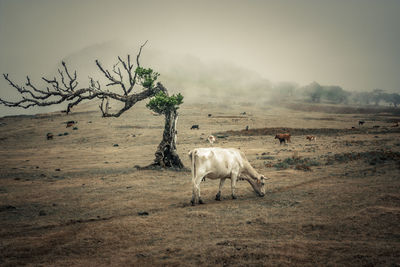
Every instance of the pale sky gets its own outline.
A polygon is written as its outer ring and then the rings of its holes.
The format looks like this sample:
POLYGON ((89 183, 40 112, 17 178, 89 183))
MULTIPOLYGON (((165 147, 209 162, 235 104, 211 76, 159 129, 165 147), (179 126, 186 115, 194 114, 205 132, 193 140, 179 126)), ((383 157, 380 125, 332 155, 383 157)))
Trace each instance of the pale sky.
MULTIPOLYGON (((56 68, 62 58, 93 45, 111 41, 132 44, 134 51, 145 40, 149 40, 149 48, 158 49, 167 53, 188 54, 203 60, 225 60, 245 68, 259 72, 262 76, 274 82, 293 81, 303 85, 316 81, 325 85, 338 85, 347 90, 370 90, 378 88, 400 93, 400 1, 396 0, 282 0, 270 1, 266 0, 240 1, 233 0, 191 1, 148 0, 144 1, 74 0, 67 1, 55 0, 0 0, 0 73, 8 73, 21 82, 26 74, 39 77, 56 68)), ((10 89, 2 78, 0 84, 0 96, 6 95, 10 89)))

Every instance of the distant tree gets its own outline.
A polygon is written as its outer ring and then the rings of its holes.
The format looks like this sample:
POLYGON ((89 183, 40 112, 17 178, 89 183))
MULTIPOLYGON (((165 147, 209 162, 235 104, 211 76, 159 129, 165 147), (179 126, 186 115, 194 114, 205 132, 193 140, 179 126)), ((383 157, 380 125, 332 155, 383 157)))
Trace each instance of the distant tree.
POLYGON ((318 82, 314 82, 304 88, 306 93, 310 98, 311 101, 317 103, 319 103, 323 94, 323 90, 322 86, 317 83, 318 82))
POLYGON ((285 97, 293 97, 295 92, 295 90, 297 86, 295 83, 287 82, 281 82, 277 84, 274 89, 278 91, 277 93, 282 96, 285 97))
POLYGON ((390 104, 391 104, 396 108, 398 107, 396 106, 400 104, 400 95, 396 93, 390 93, 392 94, 384 93, 383 93, 382 97, 384 101, 385 101, 390 104))
POLYGON ((370 92, 354 92, 351 94, 351 98, 353 102, 358 104, 365 105, 369 105, 372 97, 370 92))
POLYGON ((384 100, 384 90, 382 89, 374 89, 371 93, 371 101, 373 101, 374 102, 376 106, 378 106, 380 101, 383 100, 384 100))
POLYGON ((103 117, 118 117, 128 110, 138 102, 152 97, 148 107, 158 113, 165 115, 165 125, 163 138, 155 154, 155 161, 149 166, 159 166, 165 168, 183 168, 183 165, 176 151, 176 124, 178 116, 177 110, 183 99, 182 95, 172 96, 168 96, 168 91, 160 82, 155 83, 159 75, 151 69, 141 67, 139 61, 142 50, 147 41, 140 48, 136 58, 136 69, 131 62, 130 54, 125 60, 119 57, 117 62, 112 68, 112 70, 105 69, 97 59, 95 62, 98 68, 108 81, 104 88, 102 84, 92 78, 89 79, 89 85, 85 87, 78 87, 77 72, 71 72, 68 68, 65 62, 62 62, 62 68, 58 70, 59 77, 49 78, 41 77, 45 84, 44 88, 40 88, 32 83, 30 78, 27 75, 25 85, 21 86, 15 83, 10 79, 8 74, 3 74, 4 77, 12 87, 18 91, 22 99, 15 101, 10 101, 0 98, 0 104, 10 107, 20 107, 26 109, 35 106, 49 106, 66 103, 66 113, 68 114, 73 107, 86 100, 100 99, 101 103, 99 107, 103 117), (110 113, 110 107, 109 100, 120 102, 124 105, 114 113, 110 113), (118 87, 120 91, 117 93, 104 89, 118 87), (142 86, 140 90, 134 90, 136 85, 142 86))
POLYGON ((342 103, 346 102, 348 97, 350 94, 344 90, 339 86, 324 86, 323 89, 323 97, 326 99, 335 103, 342 103))

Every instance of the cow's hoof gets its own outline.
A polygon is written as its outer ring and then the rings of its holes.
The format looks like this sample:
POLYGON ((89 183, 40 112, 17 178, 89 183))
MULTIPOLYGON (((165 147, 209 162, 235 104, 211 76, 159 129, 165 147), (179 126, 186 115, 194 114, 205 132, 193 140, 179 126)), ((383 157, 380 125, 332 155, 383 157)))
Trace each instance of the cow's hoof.
POLYGON ((237 196, 236 195, 232 195, 232 199, 237 199, 237 196))
POLYGON ((192 206, 195 206, 195 204, 194 200, 192 200, 190 201, 192 206))
POLYGON ((203 200, 201 199, 199 199, 199 204, 204 204, 203 200))
POLYGON ((219 194, 217 194, 215 198, 215 200, 220 201, 221 201, 221 195, 219 194))

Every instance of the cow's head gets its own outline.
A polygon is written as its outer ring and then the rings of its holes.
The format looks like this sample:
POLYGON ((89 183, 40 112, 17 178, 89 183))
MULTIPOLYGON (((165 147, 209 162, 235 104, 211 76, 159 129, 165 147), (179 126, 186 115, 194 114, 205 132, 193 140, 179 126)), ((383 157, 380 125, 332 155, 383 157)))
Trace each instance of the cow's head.
POLYGON ((253 189, 257 194, 258 196, 263 197, 265 194, 265 182, 268 178, 267 179, 264 175, 260 175, 257 179, 248 179, 248 181, 251 185, 253 189))

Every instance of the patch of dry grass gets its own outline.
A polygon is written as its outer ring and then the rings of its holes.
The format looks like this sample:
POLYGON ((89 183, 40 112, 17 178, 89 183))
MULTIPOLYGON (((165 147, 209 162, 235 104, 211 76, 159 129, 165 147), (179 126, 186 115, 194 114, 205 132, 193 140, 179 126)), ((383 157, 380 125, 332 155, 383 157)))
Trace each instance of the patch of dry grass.
MULTIPOLYGON (((206 204, 192 207, 189 202, 191 197, 191 173, 157 170, 138 170, 133 166, 149 164, 161 136, 160 119, 149 115, 110 120, 93 117, 93 113, 77 113, 71 119, 78 121, 78 129, 51 141, 44 139, 47 131, 65 131, 64 116, 44 116, 33 119, 29 117, 13 118, 0 128, 0 243, 0 265, 57 266, 127 266, 208 266, 212 265, 233 266, 303 265, 307 266, 330 265, 400 265, 400 192, 398 156, 400 148, 394 145, 396 133, 382 131, 377 134, 364 133, 355 135, 343 132, 339 135, 321 134, 315 143, 310 143, 299 133, 288 146, 279 146, 270 136, 256 135, 250 137, 239 135, 218 140, 218 146, 240 148, 259 172, 269 177, 266 197, 257 197, 247 182, 239 181, 237 185, 238 199, 232 201, 229 182, 224 185, 221 201, 214 201, 219 181, 207 179, 201 185, 201 194, 206 204), (279 170, 266 166, 263 161, 282 162, 286 162, 291 168, 279 170), (334 159, 334 165, 316 164, 311 166, 306 159, 314 159, 321 163, 330 158, 334 159), (311 168, 312 172, 304 172, 302 164, 311 168), (370 166, 373 158, 382 160, 370 166), (40 121, 41 128, 34 127, 40 121), (382 149, 389 145, 392 150, 382 149)), ((237 117, 245 108, 236 106, 234 110, 215 108, 203 114, 200 106, 185 107, 180 125, 178 141, 179 151, 185 165, 190 166, 185 153, 194 147, 209 146, 202 138, 215 128, 215 119, 237 117), (189 131, 193 120, 201 125, 200 131, 189 131), (213 113, 214 119, 207 116, 208 112, 213 113)), ((256 130, 265 127, 265 109, 252 108, 250 116, 256 130)), ((217 129, 242 129, 242 125, 234 126, 230 120, 217 129)), ((354 119, 342 115, 343 130, 354 119)), ((307 119, 312 114, 299 114, 307 119)))

